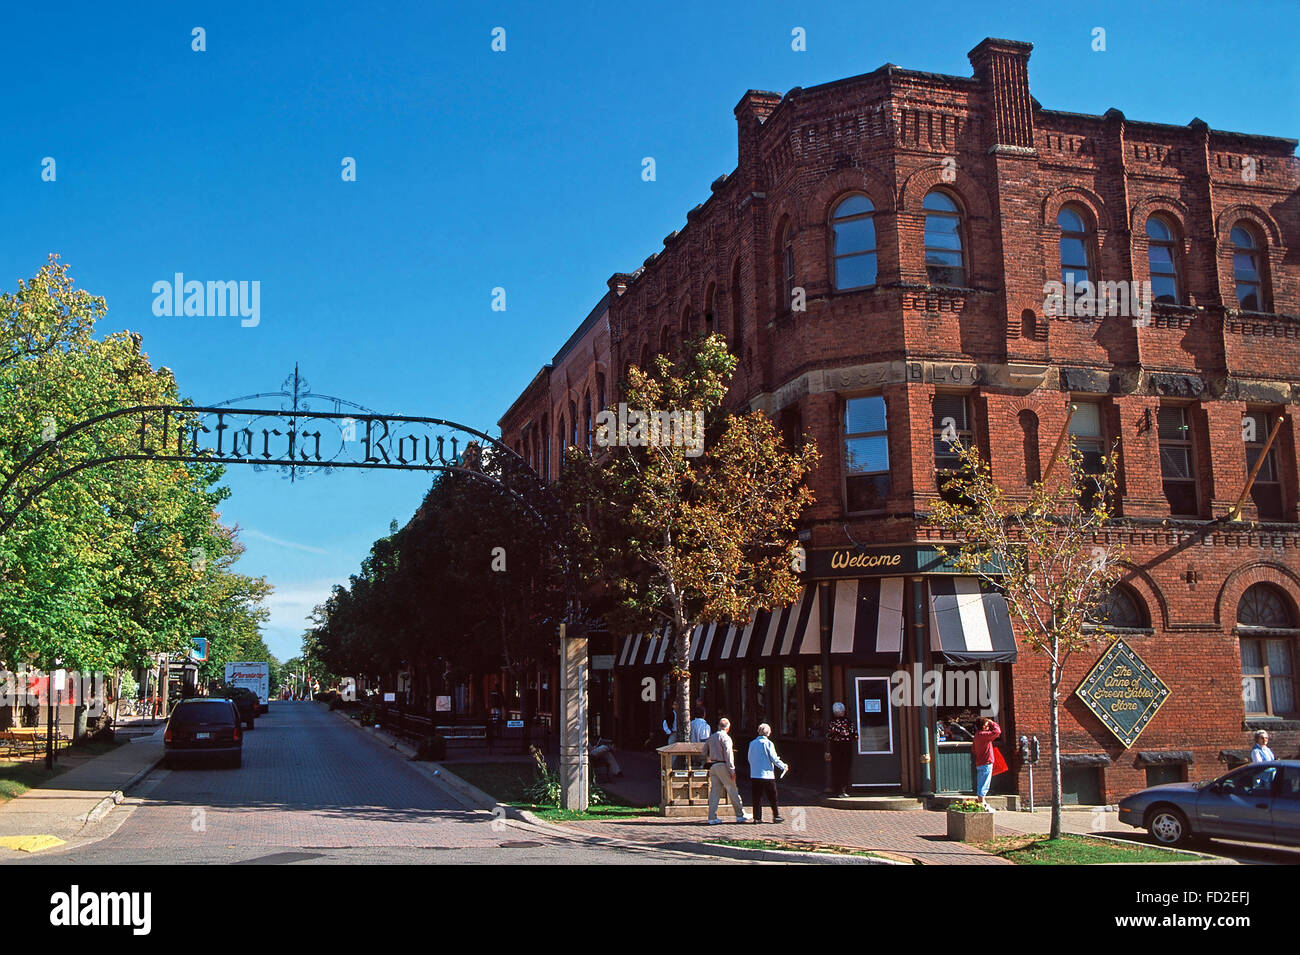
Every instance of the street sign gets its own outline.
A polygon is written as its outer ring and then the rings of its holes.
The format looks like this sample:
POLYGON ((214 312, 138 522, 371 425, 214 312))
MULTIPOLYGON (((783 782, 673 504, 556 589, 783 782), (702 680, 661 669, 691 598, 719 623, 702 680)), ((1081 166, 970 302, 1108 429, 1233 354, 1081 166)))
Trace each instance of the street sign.
POLYGON ((209 652, 208 639, 201 637, 195 637, 190 639, 192 640, 192 647, 190 651, 190 659, 199 662, 203 662, 209 660, 209 652))
POLYGON ((614 669, 615 656, 612 654, 593 654, 591 657, 591 665, 593 670, 599 670, 606 671, 614 669))
POLYGON ((396 698, 396 694, 392 692, 385 692, 383 698, 384 702, 395 702, 396 698))
POLYGON ((506 724, 507 728, 514 729, 522 729, 524 726, 524 721, 522 720, 508 720, 506 724))
POLYGON ((436 696, 435 707, 435 712, 450 712, 452 708, 451 696, 447 695, 436 696))

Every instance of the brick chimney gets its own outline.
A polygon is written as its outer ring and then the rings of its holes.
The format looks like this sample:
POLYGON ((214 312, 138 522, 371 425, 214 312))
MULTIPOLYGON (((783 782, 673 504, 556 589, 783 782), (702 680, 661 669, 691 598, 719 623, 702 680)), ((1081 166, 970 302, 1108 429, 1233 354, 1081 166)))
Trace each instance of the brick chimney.
POLYGON ((738 128, 738 169, 748 169, 750 162, 757 158, 757 140, 761 126, 775 110, 783 98, 781 93, 753 90, 749 90, 744 95, 734 109, 738 128))
POLYGON ((1033 104, 1029 91, 1027 63, 1032 49, 1032 43, 992 38, 986 38, 968 54, 974 70, 974 76, 983 89, 991 121, 993 140, 989 145, 996 150, 1001 146, 1014 149, 1033 149, 1033 104))

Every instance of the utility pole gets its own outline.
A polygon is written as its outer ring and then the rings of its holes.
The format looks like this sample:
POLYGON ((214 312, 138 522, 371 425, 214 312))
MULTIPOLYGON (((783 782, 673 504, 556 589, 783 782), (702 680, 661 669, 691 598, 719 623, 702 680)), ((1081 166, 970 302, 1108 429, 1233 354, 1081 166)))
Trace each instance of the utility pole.
POLYGON ((566 623, 559 626, 561 692, 563 719, 560 741, 561 780, 561 806, 565 809, 584 811, 588 808, 589 792, 588 788, 587 675, 587 636, 572 637, 566 634, 566 623))

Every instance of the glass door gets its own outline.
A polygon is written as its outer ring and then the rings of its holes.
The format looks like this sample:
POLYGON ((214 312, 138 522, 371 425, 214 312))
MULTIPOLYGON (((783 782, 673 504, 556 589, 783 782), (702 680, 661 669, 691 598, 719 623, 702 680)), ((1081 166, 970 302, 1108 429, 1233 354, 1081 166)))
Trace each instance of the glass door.
POLYGON ((858 739, 850 778, 853 786, 876 787, 897 787, 901 785, 901 767, 898 720, 891 704, 889 674, 863 670, 850 670, 848 674, 850 678, 858 739))

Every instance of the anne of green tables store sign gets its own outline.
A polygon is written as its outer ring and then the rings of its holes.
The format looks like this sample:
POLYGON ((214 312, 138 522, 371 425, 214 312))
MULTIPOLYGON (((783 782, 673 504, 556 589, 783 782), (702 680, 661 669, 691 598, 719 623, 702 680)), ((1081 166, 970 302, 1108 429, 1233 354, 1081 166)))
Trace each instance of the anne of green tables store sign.
POLYGON ((1122 639, 1118 639, 1106 652, 1076 690, 1076 694, 1127 749, 1136 741, 1171 692, 1160 679, 1122 639))

